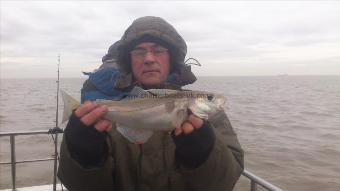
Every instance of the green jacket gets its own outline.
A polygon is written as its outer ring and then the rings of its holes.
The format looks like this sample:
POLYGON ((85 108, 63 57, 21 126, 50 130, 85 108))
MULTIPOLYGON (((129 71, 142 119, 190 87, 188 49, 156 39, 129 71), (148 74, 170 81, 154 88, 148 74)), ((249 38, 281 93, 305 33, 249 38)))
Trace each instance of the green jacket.
POLYGON ((165 190, 178 191, 186 191, 190 190, 199 191, 222 191, 232 190, 243 169, 243 152, 239 143, 236 135, 225 113, 221 112, 211 117, 208 122, 215 134, 215 140, 213 148, 207 160, 200 166, 195 169, 186 169, 176 164, 175 157, 175 145, 170 134, 163 132, 156 133, 143 145, 132 144, 113 128, 110 134, 111 140, 107 142, 110 146, 110 154, 105 163, 102 167, 88 169, 84 168, 75 160, 71 158, 65 138, 62 143, 58 176, 64 185, 71 191, 111 191, 115 190, 122 191, 142 191, 153 190, 161 191, 165 190))

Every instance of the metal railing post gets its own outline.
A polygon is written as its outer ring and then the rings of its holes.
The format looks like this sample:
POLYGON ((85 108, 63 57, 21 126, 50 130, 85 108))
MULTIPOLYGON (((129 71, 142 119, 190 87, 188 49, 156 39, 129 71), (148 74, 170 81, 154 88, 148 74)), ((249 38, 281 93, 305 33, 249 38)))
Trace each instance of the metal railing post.
POLYGON ((14 135, 10 135, 10 139, 11 153, 11 165, 12 181, 12 189, 15 190, 16 188, 16 164, 15 147, 15 137, 14 135))
POLYGON ((251 180, 251 191, 256 191, 257 190, 257 186, 255 181, 251 180))
POLYGON ((54 161, 54 170, 53 185, 53 191, 56 191, 57 177, 57 171, 58 157, 57 159, 58 155, 58 131, 55 135, 55 141, 54 139, 55 143, 54 142, 55 146, 54 161))

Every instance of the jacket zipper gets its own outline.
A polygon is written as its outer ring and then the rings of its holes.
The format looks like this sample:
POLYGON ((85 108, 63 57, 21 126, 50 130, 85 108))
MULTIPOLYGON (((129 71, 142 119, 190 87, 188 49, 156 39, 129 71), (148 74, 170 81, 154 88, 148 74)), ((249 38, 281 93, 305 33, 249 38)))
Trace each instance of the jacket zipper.
POLYGON ((168 159, 166 147, 167 145, 167 139, 168 141, 167 137, 168 138, 166 134, 164 134, 164 139, 162 139, 166 141, 163 141, 163 158, 165 169, 166 169, 168 185, 168 191, 171 191, 172 190, 171 177, 171 172, 169 168, 169 165, 167 159, 168 159))
POLYGON ((139 152, 140 150, 139 155, 137 160, 136 171, 136 178, 135 183, 136 183, 135 187, 135 191, 141 190, 140 189, 140 184, 141 168, 142 163, 143 151, 142 144, 140 144, 139 147, 139 152))

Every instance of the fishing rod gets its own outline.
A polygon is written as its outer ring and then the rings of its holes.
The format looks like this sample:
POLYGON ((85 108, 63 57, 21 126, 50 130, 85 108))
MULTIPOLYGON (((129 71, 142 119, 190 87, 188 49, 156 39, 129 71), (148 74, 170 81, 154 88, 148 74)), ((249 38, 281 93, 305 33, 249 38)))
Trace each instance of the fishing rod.
POLYGON ((57 177, 57 168, 59 155, 58 152, 58 135, 59 133, 63 133, 63 130, 58 126, 59 122, 58 123, 59 113, 59 94, 60 76, 60 53, 58 56, 57 79, 56 84, 57 82, 57 93, 56 97, 57 101, 55 124, 55 127, 51 129, 49 129, 49 133, 52 134, 52 140, 53 138, 55 148, 54 159, 54 168, 53 185, 53 191, 56 191, 57 177), (53 134, 55 134, 55 138, 53 135, 53 134))
POLYGON ((58 65, 57 70, 58 68, 57 72, 58 76, 57 74, 57 82, 56 80, 57 86, 57 93, 56 91, 57 95, 56 97, 57 101, 56 114, 56 121, 55 119, 56 123, 56 126, 54 127, 58 127, 58 115, 59 111, 58 113, 59 107, 59 86, 60 82, 59 84, 60 80, 60 53, 58 56, 58 65))

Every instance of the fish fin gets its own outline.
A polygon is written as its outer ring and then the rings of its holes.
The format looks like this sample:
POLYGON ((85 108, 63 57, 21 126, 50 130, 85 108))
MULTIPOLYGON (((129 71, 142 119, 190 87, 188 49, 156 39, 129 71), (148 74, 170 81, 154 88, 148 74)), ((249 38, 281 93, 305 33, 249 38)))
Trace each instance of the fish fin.
POLYGON ((198 103, 194 101, 190 103, 188 108, 192 114, 193 114, 199 118, 207 120, 208 118, 208 109, 209 109, 207 105, 203 103, 198 103))
POLYGON ((74 98, 65 92, 66 91, 60 90, 63 99, 64 105, 63 115, 62 122, 63 123, 68 120, 71 115, 73 110, 80 106, 80 102, 78 101, 74 98))
POLYGON ((118 132, 119 132, 126 138, 131 142, 134 143, 144 143, 152 136, 153 132, 154 131, 144 130, 146 129, 131 128, 118 123, 116 125, 118 132))

